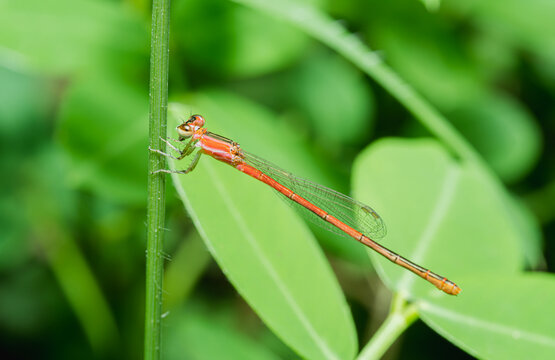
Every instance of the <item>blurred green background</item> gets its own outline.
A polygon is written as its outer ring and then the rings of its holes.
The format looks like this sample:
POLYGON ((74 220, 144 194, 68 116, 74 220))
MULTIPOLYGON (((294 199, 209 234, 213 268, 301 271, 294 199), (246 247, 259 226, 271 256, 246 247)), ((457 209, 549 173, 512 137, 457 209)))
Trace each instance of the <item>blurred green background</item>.
MULTIPOLYGON (((137 359, 142 355, 146 214, 150 3, 145 0, 0 0, 0 129, 3 173, 0 209, 0 357, 7 359, 42 358, 46 359, 87 358, 137 359)), ((555 108, 553 100, 555 91, 555 3, 543 0, 441 1, 394 0, 385 2, 360 0, 312 0, 306 2, 330 16, 372 48, 404 80, 444 114, 485 159, 523 209, 514 221, 530 223, 529 236, 522 247, 527 269, 552 271, 555 260, 555 108)), ((431 135, 387 92, 344 58, 293 26, 244 6, 225 0, 172 0, 170 47, 170 99, 187 105, 183 119, 193 110, 205 113, 209 130, 211 114, 240 135, 224 133, 252 152, 276 162, 284 168, 345 193, 351 193, 351 170, 356 157, 373 141, 386 137, 419 138, 431 135), (269 150, 272 139, 257 138, 257 118, 270 124, 274 137, 287 139, 285 152, 269 150), (230 119, 248 118, 253 124, 249 131, 241 120, 225 123, 227 113, 230 119)), ((201 240, 168 178, 166 251, 168 263, 164 287, 165 308, 169 315, 163 329, 164 358, 214 359, 219 357, 264 359, 294 358, 298 356, 270 331, 226 279, 201 240)), ((373 270, 364 250, 315 229, 345 294, 356 325, 359 343, 363 346, 383 320, 390 295, 373 270)), ((428 358, 448 353, 453 359, 470 357, 418 321, 387 354, 389 359, 428 358)), ((173 137, 173 121, 167 133, 173 137)))

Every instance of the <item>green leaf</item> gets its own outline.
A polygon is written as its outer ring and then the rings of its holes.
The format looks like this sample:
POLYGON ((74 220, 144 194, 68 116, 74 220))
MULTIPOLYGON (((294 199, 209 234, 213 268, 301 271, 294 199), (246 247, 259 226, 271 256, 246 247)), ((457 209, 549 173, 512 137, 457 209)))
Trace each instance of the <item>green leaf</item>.
MULTIPOLYGON (((371 205, 384 218, 389 234, 380 243, 401 255, 455 282, 465 291, 465 282, 458 279, 463 275, 493 273, 514 273, 522 267, 519 243, 519 233, 507 211, 501 194, 488 179, 474 168, 457 162, 434 140, 410 140, 386 139, 378 141, 361 153, 354 166, 353 188, 358 199, 371 205)), ((392 287, 408 295, 427 296, 440 296, 436 289, 413 274, 391 263, 377 254, 371 252, 383 280, 392 287)))
POLYGON ((60 111, 59 139, 71 156, 73 163, 72 171, 67 175, 73 185, 88 188, 105 197, 128 202, 143 203, 146 199, 145 194, 147 175, 147 133, 148 99, 146 93, 114 77, 96 74, 96 76, 78 79, 68 90, 60 111))
POLYGON ((499 274, 492 276, 477 275, 461 279, 465 284, 465 291, 454 301, 445 297, 430 298, 418 304, 422 319, 431 327, 457 345, 477 358, 492 359, 552 359, 555 352, 555 328, 551 308, 555 301, 555 276, 551 274, 530 273, 525 275, 507 275, 499 274))
MULTIPOLYGON (((302 356, 307 358, 340 359, 353 358, 356 350, 356 335, 348 307, 330 267, 307 227, 292 210, 281 201, 268 186, 237 171, 205 155, 191 174, 173 176, 174 184, 197 229, 216 260, 230 281, 262 319, 280 338, 302 356)), ((249 116, 242 117, 228 112, 219 117, 214 114, 214 105, 206 116, 208 129, 220 129, 231 125, 239 129, 248 129, 249 116)), ((184 169, 191 160, 186 159, 180 163, 170 162, 173 168, 184 169)), ((259 136, 263 133, 255 131, 264 127, 260 124, 252 130, 259 136)), ((181 112, 174 104, 173 111, 181 112)))
POLYGON ((235 47, 229 65, 232 72, 239 76, 254 76, 259 75, 282 68, 296 59, 302 54, 308 43, 308 39, 303 33, 283 22, 267 16, 262 16, 253 10, 238 6, 233 13, 235 28, 235 47))
POLYGON ((363 80, 363 76, 351 65, 336 56, 324 55, 319 55, 311 58, 303 64, 296 74, 294 85, 291 93, 294 100, 313 123, 317 134, 324 140, 328 140, 335 143, 346 142, 354 142, 367 134, 373 122, 372 116, 374 105, 371 90, 363 80))

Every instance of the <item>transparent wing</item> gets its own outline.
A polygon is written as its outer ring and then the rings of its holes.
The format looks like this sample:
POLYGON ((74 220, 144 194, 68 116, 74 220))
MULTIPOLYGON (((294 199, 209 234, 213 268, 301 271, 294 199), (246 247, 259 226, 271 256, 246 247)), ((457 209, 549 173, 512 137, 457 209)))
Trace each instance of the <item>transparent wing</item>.
MULTIPOLYGON (((302 178, 297 177, 290 173, 252 154, 243 151, 242 154, 246 163, 263 172, 270 177, 320 208, 334 216, 341 221, 351 227, 359 231, 371 239, 379 239, 385 236, 386 229, 382 219, 372 208, 336 191, 302 178)), ((350 237, 345 233, 316 215, 307 209, 293 201, 287 201, 300 213, 306 218, 318 225, 330 231, 346 237, 350 237)))

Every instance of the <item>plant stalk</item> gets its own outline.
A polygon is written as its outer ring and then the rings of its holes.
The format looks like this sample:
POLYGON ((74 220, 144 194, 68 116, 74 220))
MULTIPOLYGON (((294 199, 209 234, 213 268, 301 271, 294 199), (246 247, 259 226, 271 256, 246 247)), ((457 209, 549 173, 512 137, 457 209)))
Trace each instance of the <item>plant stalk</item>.
MULTIPOLYGON (((147 224, 146 281, 145 319, 144 359, 153 360, 160 359, 163 267, 163 246, 165 211, 165 178, 164 173, 153 173, 159 169, 165 169, 167 165, 165 157, 153 152, 149 152, 149 163, 147 224)), ((165 152, 165 143, 160 140, 166 137, 168 90, 170 0, 153 0, 152 11, 151 39, 150 78, 149 90, 150 94, 149 145, 151 149, 158 149, 165 152)))
POLYGON ((401 296, 396 295, 393 301, 392 306, 387 318, 369 342, 363 349, 357 358, 357 360, 366 360, 381 359, 384 354, 399 337, 418 317, 417 309, 415 305, 407 303, 401 296))

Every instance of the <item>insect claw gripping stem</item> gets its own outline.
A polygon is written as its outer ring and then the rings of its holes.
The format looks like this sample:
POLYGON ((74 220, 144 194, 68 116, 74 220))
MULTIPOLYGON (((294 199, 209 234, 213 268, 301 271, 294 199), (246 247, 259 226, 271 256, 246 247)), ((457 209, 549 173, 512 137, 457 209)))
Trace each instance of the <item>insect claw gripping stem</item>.
POLYGON ((181 154, 183 152, 180 149, 175 146, 169 141, 167 140, 170 140, 178 142, 178 140, 170 138, 166 139, 160 137, 160 141, 161 140, 167 144, 171 149, 181 154))
POLYGON ((153 171, 152 174, 164 173, 173 174, 187 174, 188 171, 186 170, 180 170, 182 171, 175 170, 163 169, 160 169, 153 171))
POLYGON ((160 154, 164 156, 169 157, 176 160, 180 160, 178 158, 170 154, 165 153, 160 150, 149 147, 148 150, 160 154))
POLYGON ((182 174, 186 174, 194 170, 194 169, 198 163, 202 154, 200 151, 196 153, 194 158, 193 159, 193 160, 187 169, 183 170, 169 170, 161 169, 157 171, 161 172, 171 173, 182 174))
POLYGON ((151 174, 166 173, 172 173, 172 171, 171 170, 163 169, 157 169, 159 170, 152 171, 151 174))
MULTIPOLYGON (((197 142, 190 141, 183 151, 176 148, 164 139, 161 139, 165 142, 173 149, 180 153, 180 157, 176 157, 170 154, 165 153, 160 150, 149 147, 150 152, 151 151, 176 160, 180 160, 189 155, 195 150, 195 147, 191 145, 197 142)), ((184 170, 179 170, 159 169, 152 172, 152 174, 162 173, 160 172, 167 173, 186 174, 192 171, 197 165, 202 154, 199 150, 196 154, 188 168, 184 170)))
MULTIPOLYGON (((195 146, 198 141, 192 138, 191 139, 189 142, 181 152, 181 157, 180 155, 179 159, 183 159, 185 157, 190 155, 195 150, 195 146)), ((196 161, 198 161, 198 159, 194 159, 194 163, 196 161)))

